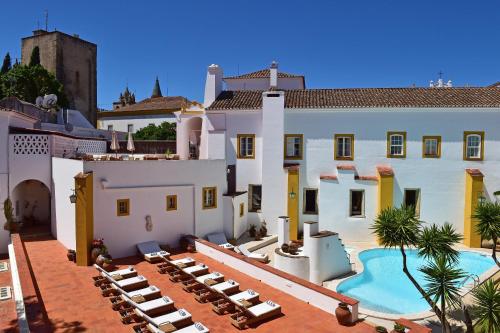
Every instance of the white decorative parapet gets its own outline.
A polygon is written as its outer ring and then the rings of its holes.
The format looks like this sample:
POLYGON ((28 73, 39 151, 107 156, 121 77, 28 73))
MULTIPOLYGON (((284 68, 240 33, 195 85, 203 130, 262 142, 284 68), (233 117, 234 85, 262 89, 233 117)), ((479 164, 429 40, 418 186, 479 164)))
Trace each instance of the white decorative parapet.
POLYGON ((13 153, 16 155, 47 155, 50 153, 49 136, 47 135, 18 134, 17 134, 12 135, 13 145, 13 153))
POLYGON ((80 139, 77 144, 78 150, 79 153, 92 154, 105 154, 107 149, 106 142, 107 141, 101 140, 96 140, 80 139))

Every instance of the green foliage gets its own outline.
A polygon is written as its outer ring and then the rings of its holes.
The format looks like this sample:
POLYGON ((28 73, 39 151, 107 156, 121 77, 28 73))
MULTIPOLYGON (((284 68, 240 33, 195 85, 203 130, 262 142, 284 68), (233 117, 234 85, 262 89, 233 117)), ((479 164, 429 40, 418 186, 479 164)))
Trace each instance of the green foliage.
POLYGON ((4 225, 4 230, 9 230, 10 232, 13 222, 14 224, 13 209, 12 203, 10 199, 10 198, 6 198, 3 204, 3 206, 4 214, 6 222, 4 225))
POLYGON ((500 286, 491 280, 490 279, 473 291, 474 305, 472 312, 477 319, 476 327, 480 333, 500 333, 500 286))
POLYGON ((10 55, 7 51, 7 53, 4 58, 2 66, 0 70, 0 74, 4 74, 8 72, 11 68, 11 60, 10 55))
POLYGON ((420 234, 417 246, 419 255, 429 260, 443 256, 448 260, 455 263, 458 262, 459 255, 459 251, 452 247, 453 245, 461 241, 463 238, 454 228, 451 224, 445 223, 443 226, 439 227, 435 225, 423 228, 420 234))
POLYGON ((498 240, 500 236, 500 204, 496 202, 483 202, 478 205, 473 216, 475 218, 479 220, 476 226, 476 231, 480 234, 482 239, 487 240, 493 240, 492 257, 496 264, 500 267, 500 263, 497 259, 496 254, 496 247, 498 240))
MULTIPOLYGON (((454 268, 455 264, 444 255, 435 257, 424 266, 418 269, 424 274, 424 278, 427 283, 425 287, 427 294, 432 297, 435 303, 442 302, 447 305, 455 306, 460 303, 459 282, 466 276, 465 272, 458 268, 454 268)), ((440 309, 445 312, 444 308, 440 309)))
POLYGON ((62 84, 58 82, 54 75, 40 65, 32 66, 18 65, 13 67, 10 71, 0 77, 0 85, 2 88, 4 96, 14 96, 20 99, 34 104, 36 99, 39 96, 43 96, 46 94, 56 94, 58 98, 58 105, 61 107, 68 107, 68 101, 63 88, 62 84))
POLYGON ((35 46, 32 51, 29 64, 30 67, 40 65, 40 51, 38 46, 35 46))
POLYGON ((176 140, 176 123, 163 122, 158 126, 151 124, 137 131, 133 136, 135 140, 176 140))
POLYGON ((393 247, 398 248, 401 246, 416 246, 418 242, 422 222, 416 217, 412 208, 403 205, 399 208, 393 207, 389 207, 383 210, 377 217, 374 222, 374 224, 371 228, 381 243, 386 247, 393 247))

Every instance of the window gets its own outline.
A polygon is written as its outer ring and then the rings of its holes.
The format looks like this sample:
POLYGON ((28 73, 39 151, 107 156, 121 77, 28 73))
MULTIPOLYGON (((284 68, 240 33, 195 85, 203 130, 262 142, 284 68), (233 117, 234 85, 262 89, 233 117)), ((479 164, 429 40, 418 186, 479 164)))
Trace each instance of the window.
POLYGON ((406 158, 406 132, 387 132, 387 158, 406 158))
POLYGON ((354 154, 354 134, 336 134, 334 140, 334 156, 335 160, 353 160, 354 154))
POLYGON ((117 216, 128 216, 130 213, 130 200, 128 199, 118 199, 117 202, 117 216))
POLYGON ((424 136, 423 139, 423 157, 426 158, 439 158, 441 154, 441 137, 439 136, 424 136))
POLYGON ((108 131, 113 131, 113 125, 108 125, 107 128, 108 131))
POLYGON ((251 212, 259 212, 261 209, 261 202, 262 186, 260 185, 249 185, 248 197, 249 201, 248 205, 250 213, 251 212))
POLYGON ((318 214, 317 196, 318 190, 316 189, 308 188, 304 188, 303 193, 303 213, 306 214, 318 214))
POLYGON ((364 190, 351 190, 350 193, 350 216, 353 217, 363 217, 364 215, 364 190))
POLYGON ((285 159, 302 159, 303 143, 303 135, 301 134, 285 134, 285 148, 284 146, 285 154, 285 159))
POLYGON ((484 132, 464 132, 464 152, 463 156, 464 160, 483 160, 484 154, 484 132))
POLYGON ((177 210, 177 195, 167 195, 166 200, 166 210, 169 211, 173 211, 177 210))
POLYGON ((255 135, 253 134, 238 134, 237 137, 238 142, 237 144, 238 154, 238 158, 241 159, 253 159, 255 156, 255 135))
POLYGON ((408 207, 412 207, 414 209, 415 215, 416 216, 420 216, 420 190, 418 189, 405 189, 404 192, 404 205, 408 207))
POLYGON ((202 197, 203 203, 203 209, 206 209, 217 208, 217 191, 216 187, 204 187, 203 190, 203 199, 202 197))
POLYGON ((129 124, 128 123, 127 128, 128 133, 133 133, 134 128, 133 124, 129 124))
POLYGON ((240 203, 239 208, 239 216, 242 217, 244 216, 244 203, 240 203))

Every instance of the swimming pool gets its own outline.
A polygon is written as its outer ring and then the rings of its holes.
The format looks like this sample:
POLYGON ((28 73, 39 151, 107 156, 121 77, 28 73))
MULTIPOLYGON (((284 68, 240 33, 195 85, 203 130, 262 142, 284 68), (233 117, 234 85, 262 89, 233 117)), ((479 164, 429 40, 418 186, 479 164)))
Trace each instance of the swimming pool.
MULTIPOLYGON (((431 309, 407 277, 402 270, 402 257, 399 249, 371 249, 359 252, 359 258, 365 267, 363 272, 342 282, 337 286, 337 291, 360 301, 360 307, 369 310, 392 314, 401 314, 418 313, 431 309)), ((459 267, 469 274, 480 275, 496 264, 491 257, 474 252, 460 251, 459 267)), ((407 250, 407 264, 410 271, 422 287, 425 285, 424 275, 417 269, 425 264, 425 260, 417 256, 416 250, 407 250)))

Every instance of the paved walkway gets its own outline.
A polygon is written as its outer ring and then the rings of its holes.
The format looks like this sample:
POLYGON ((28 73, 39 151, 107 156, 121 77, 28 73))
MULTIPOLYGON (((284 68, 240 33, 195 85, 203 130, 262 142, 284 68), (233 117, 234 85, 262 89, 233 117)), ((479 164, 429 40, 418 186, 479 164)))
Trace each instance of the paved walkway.
MULTIPOLYGON (((66 259, 66 250, 57 240, 47 239, 27 242, 25 244, 48 316, 55 332, 131 332, 131 326, 121 324, 118 314, 111 309, 109 301, 100 295, 99 290, 93 286, 91 277, 97 274, 93 267, 79 267, 66 259)), ((248 330, 252 332, 304 332, 373 333, 375 328, 362 322, 350 327, 340 326, 333 315, 329 314, 233 269, 200 254, 178 254, 174 258, 189 256, 209 266, 211 270, 223 273, 227 279, 233 279, 239 282, 242 289, 250 288, 259 292, 262 300, 272 300, 282 306, 283 316, 270 320, 248 330)), ((210 304, 201 304, 195 301, 193 295, 183 291, 180 285, 170 282, 167 277, 156 272, 156 266, 133 257, 115 261, 123 266, 130 264, 135 266, 139 273, 147 277, 150 283, 159 287, 164 294, 171 297, 178 308, 184 307, 193 315, 193 320, 203 322, 213 333, 239 332, 231 325, 229 315, 219 316, 212 311, 210 304)))

